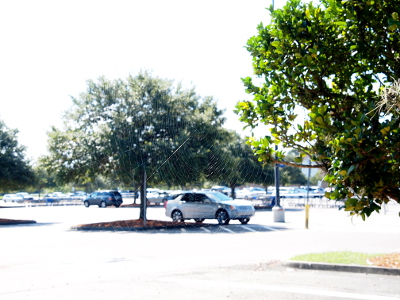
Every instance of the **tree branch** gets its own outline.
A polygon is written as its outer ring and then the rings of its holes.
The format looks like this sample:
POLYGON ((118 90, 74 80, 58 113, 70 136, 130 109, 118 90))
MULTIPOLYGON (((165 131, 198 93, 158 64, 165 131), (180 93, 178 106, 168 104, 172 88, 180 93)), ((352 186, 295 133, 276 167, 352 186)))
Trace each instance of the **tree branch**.
POLYGON ((322 169, 326 167, 325 166, 321 164, 313 165, 308 165, 298 164, 290 162, 282 161, 277 160, 271 157, 271 161, 276 164, 281 164, 294 167, 301 168, 318 168, 322 169))

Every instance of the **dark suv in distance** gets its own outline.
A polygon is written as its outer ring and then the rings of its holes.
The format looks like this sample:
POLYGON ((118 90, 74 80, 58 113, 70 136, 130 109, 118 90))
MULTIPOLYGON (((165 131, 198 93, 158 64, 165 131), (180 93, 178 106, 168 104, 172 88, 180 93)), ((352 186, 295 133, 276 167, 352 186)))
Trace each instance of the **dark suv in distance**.
POLYGON ((104 208, 108 206, 114 205, 115 207, 119 207, 123 202, 121 194, 118 191, 110 190, 103 191, 105 190, 101 191, 97 191, 92 193, 87 197, 83 200, 84 202, 85 207, 89 207, 91 205, 97 205, 100 207, 104 208))

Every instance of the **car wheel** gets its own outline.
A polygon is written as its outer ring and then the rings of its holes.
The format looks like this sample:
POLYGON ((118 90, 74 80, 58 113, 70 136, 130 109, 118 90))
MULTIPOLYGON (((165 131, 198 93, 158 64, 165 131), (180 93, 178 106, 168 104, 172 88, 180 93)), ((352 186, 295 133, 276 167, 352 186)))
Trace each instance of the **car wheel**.
POLYGON ((176 210, 172 213, 172 217, 171 215, 173 221, 178 222, 183 222, 184 220, 183 221, 183 216, 181 212, 182 211, 176 210))
POLYGON ((106 204, 105 201, 101 201, 101 202, 99 206, 99 207, 104 208, 106 208, 106 204))
POLYGON ((244 199, 247 200, 249 199, 248 196, 245 196, 244 199))
POLYGON ((121 203, 122 202, 118 202, 115 204, 115 208, 116 206, 117 208, 120 207, 121 203))
POLYGON ((222 225, 223 224, 227 225, 228 223, 229 225, 229 221, 230 221, 228 213, 224 210, 222 210, 218 212, 216 217, 218 221, 218 223, 222 225))
POLYGON ((197 219, 194 219, 196 223, 201 223, 206 219, 195 218, 197 219))
POLYGON ((88 201, 84 201, 84 205, 85 207, 89 207, 90 205, 88 201))
POLYGON ((250 220, 250 218, 240 218, 239 220, 241 224, 247 224, 250 220))

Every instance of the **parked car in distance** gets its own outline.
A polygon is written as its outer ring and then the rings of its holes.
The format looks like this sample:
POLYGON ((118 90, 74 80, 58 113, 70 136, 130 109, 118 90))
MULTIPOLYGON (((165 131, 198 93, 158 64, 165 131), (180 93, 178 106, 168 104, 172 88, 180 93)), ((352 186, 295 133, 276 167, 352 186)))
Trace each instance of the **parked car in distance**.
POLYGON ((240 190, 236 190, 235 193, 236 198, 239 199, 246 199, 244 200, 253 199, 258 199, 256 198, 267 193, 264 188, 256 187, 251 187, 249 188, 244 188, 240 190))
POLYGON ((152 191, 148 192, 148 191, 146 192, 147 204, 151 204, 152 203, 157 205, 161 205, 165 201, 167 196, 169 194, 163 191, 152 191))
POLYGON ((15 194, 5 194, 3 197, 3 201, 6 202, 21 203, 25 200, 22 197, 15 194))
POLYGON ((104 208, 108 206, 114 205, 115 207, 119 207, 123 202, 121 194, 117 191, 113 190, 100 190, 102 191, 97 191, 92 193, 83 200, 84 202, 85 207, 89 207, 91 205, 97 205, 100 207, 104 208))
POLYGON ((171 217, 173 221, 182 222, 185 220, 192 219, 199 223, 203 222, 206 219, 217 219, 219 224, 229 224, 230 220, 238 220, 243 224, 247 224, 251 217, 255 216, 255 210, 251 202, 244 200, 234 200, 219 192, 205 191, 207 192, 188 192, 181 194, 173 200, 168 200, 164 205, 166 210, 165 212, 166 216, 171 217))
POLYGON ((261 202, 261 205, 266 206, 271 206, 271 207, 275 206, 275 199, 276 197, 275 192, 270 191, 263 195, 259 195, 256 199, 260 201, 258 202, 261 202))
MULTIPOLYGON (((310 186, 309 189, 310 194, 309 197, 314 198, 323 198, 325 195, 325 189, 321 187, 317 186, 310 186)), ((300 187, 306 190, 307 190, 308 187, 306 186, 302 186, 300 187)))
POLYGON ((280 193, 280 197, 283 198, 306 198, 307 196, 307 190, 299 188, 281 188, 279 189, 280 193))
POLYGON ((82 191, 78 191, 74 193, 70 193, 66 194, 70 200, 84 200, 84 199, 87 195, 87 193, 82 191))
POLYGON ((16 195, 22 197, 24 201, 29 201, 34 199, 33 196, 26 192, 19 192, 17 193, 16 194, 16 195))
POLYGON ((214 191, 220 192, 228 196, 231 196, 231 188, 224 186, 213 186, 212 185, 211 190, 214 191))
MULTIPOLYGON (((123 198, 134 198, 135 196, 135 191, 133 190, 119 190, 119 191, 123 198)), ((136 196, 138 199, 139 194, 140 193, 136 192, 136 196)))
POLYGON ((58 202, 62 200, 69 199, 69 197, 68 195, 61 192, 55 192, 48 194, 44 195, 42 200, 43 200, 47 203, 53 203, 58 202))

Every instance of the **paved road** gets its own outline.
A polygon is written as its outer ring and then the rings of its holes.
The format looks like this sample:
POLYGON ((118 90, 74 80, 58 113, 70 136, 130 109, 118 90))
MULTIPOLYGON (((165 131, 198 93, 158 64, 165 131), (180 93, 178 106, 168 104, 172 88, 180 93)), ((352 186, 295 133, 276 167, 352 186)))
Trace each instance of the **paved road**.
MULTIPOLYGON (((358 219, 351 220, 345 212, 329 209, 311 209, 310 229, 304 229, 304 212, 300 209, 288 209, 285 213, 286 223, 273 223, 272 211, 259 211, 249 224, 244 226, 234 220, 227 226, 214 225, 205 229, 195 229, 136 232, 83 232, 69 230, 72 225, 95 222, 134 219, 138 217, 140 211, 135 208, 101 208, 77 206, 71 207, 9 208, 0 210, 0 218, 35 219, 39 224, 1 227, 0 283, 0 299, 206 299, 387 299, 400 298, 399 277, 287 269, 276 262, 303 253, 347 250, 374 253, 388 253, 400 251, 400 229, 397 205, 390 207, 386 214, 377 215, 365 222, 358 219)), ((148 215, 149 219, 169 220, 164 215, 164 208, 149 208, 148 215)))

